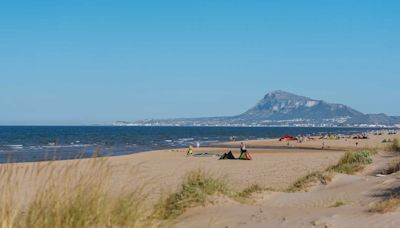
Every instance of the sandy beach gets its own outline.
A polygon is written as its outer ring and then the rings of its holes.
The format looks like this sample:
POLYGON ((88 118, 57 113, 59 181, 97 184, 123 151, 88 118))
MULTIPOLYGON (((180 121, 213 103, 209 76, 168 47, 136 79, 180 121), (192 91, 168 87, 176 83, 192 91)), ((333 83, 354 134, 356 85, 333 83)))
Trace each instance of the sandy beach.
POLYGON ((373 163, 363 171, 355 175, 337 174, 329 184, 315 186, 306 192, 291 193, 281 192, 266 192, 258 194, 256 203, 247 205, 227 203, 205 207, 199 207, 191 210, 181 217, 175 227, 298 227, 398 227, 400 223, 399 210, 384 214, 372 213, 368 210, 383 198, 398 193, 400 173, 395 173, 391 175, 377 177, 376 174, 386 167, 389 161, 400 158, 398 154, 381 152, 373 158, 373 163), (344 205, 337 205, 338 202, 344 205))
MULTIPOLYGON (((320 136, 314 136, 307 139, 302 142, 295 141, 285 141, 287 140, 279 141, 278 139, 256 140, 251 140, 246 142, 247 146, 258 147, 277 147, 281 148, 287 147, 302 148, 323 149, 321 148, 332 150, 348 150, 367 147, 379 147, 383 146, 382 141, 386 139, 387 141, 388 139, 392 140, 397 137, 395 135, 381 134, 383 135, 368 134, 368 139, 353 139, 351 135, 345 136, 339 140, 333 139, 320 139, 320 136)), ((226 142, 222 143, 214 144, 216 146, 234 146, 238 147, 241 142, 226 142)))
MULTIPOLYGON (((316 139, 300 143, 292 142, 287 150, 283 148, 286 144, 277 140, 260 140, 246 142, 253 157, 252 161, 240 160, 218 160, 218 156, 195 157, 185 157, 186 149, 164 150, 104 158, 110 171, 108 186, 112 188, 113 194, 121 194, 128 189, 136 188, 141 185, 145 186, 145 191, 150 194, 150 199, 156 200, 162 192, 172 192, 178 189, 186 174, 193 170, 199 169, 204 170, 212 175, 226 179, 235 189, 240 190, 255 184, 265 188, 284 189, 300 178, 314 171, 319 171, 336 164, 347 150, 355 150, 362 147, 377 147, 379 152, 374 158, 374 164, 358 175, 336 175, 331 184, 314 188, 308 192, 295 193, 275 192, 267 191, 257 195, 254 204, 241 204, 228 201, 219 204, 189 209, 186 213, 177 218, 176 227, 308 227, 351 227, 371 224, 375 227, 379 226, 396 227, 400 222, 398 213, 383 215, 375 215, 371 217, 366 211, 369 205, 377 200, 373 195, 388 188, 397 186, 398 174, 378 178, 372 174, 397 155, 384 153, 382 139, 394 139, 397 135, 383 135, 370 135, 368 139, 356 140, 360 142, 356 147, 354 139, 324 140, 316 139), (339 208, 329 208, 338 199, 350 204, 339 208), (323 141, 329 149, 320 150, 319 146, 323 141), (275 149, 251 148, 263 146, 279 147, 275 149), (310 149, 294 149, 290 147, 301 147, 310 149)), ((12 178, 19 183, 18 197, 24 205, 31 200, 37 190, 48 180, 49 173, 58 173, 69 164, 82 173, 88 170, 93 159, 74 160, 32 163, 20 163, 15 165, 20 172, 16 172, 12 178), (41 167, 41 173, 26 175, 35 167, 41 167)), ((236 148, 224 148, 224 146, 237 146, 237 142, 217 144, 220 147, 194 148, 194 154, 200 153, 221 154, 231 150, 237 158, 240 151, 236 148)))
MULTIPOLYGON (((107 163, 110 167, 110 184, 116 192, 121 188, 132 187, 145 183, 147 190, 152 194, 158 195, 162 191, 173 191, 178 187, 187 173, 193 170, 200 169, 207 171, 214 175, 225 178, 234 185, 235 188, 242 189, 253 184, 258 184, 261 186, 271 188, 284 188, 301 176, 313 171, 322 169, 337 162, 344 152, 340 151, 293 150, 274 150, 256 149, 252 150, 254 160, 250 161, 236 160, 218 160, 217 156, 203 157, 186 157, 186 149, 179 149, 177 150, 166 150, 146 152, 132 155, 110 157, 106 158, 107 163)), ((35 181, 31 181, 32 176, 24 176, 22 171, 18 178, 26 192, 22 194, 29 194, 41 179, 45 179, 45 177, 35 177, 35 181)), ((43 169, 42 174, 44 175, 49 171, 71 164, 75 164, 76 161, 72 160, 68 161, 40 162, 43 169)), ((238 149, 234 150, 227 148, 201 148, 194 150, 194 153, 202 152, 215 153, 222 153, 231 150, 238 158, 239 154, 238 149)), ((90 166, 91 159, 81 159, 77 167, 83 170, 90 166)), ((38 163, 23 163, 16 165, 22 170, 27 169, 31 169, 38 163)))

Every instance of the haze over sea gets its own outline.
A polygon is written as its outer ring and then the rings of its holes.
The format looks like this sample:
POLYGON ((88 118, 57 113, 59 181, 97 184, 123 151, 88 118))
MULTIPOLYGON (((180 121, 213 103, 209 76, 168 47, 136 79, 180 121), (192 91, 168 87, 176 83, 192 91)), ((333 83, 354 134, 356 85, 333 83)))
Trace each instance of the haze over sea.
POLYGON ((206 146, 211 143, 228 141, 230 136, 236 136, 237 140, 275 138, 279 137, 285 134, 298 135, 315 135, 323 133, 340 133, 344 134, 357 133, 368 131, 373 129, 362 128, 301 128, 275 127, 263 128, 239 127, 136 127, 80 126, 0 126, 0 162, 3 163, 9 161, 24 162, 57 159, 70 159, 78 157, 91 157, 96 151, 103 155, 122 155, 147 151, 161 149, 166 149, 186 147, 190 144, 195 144, 199 142, 201 146, 206 146))

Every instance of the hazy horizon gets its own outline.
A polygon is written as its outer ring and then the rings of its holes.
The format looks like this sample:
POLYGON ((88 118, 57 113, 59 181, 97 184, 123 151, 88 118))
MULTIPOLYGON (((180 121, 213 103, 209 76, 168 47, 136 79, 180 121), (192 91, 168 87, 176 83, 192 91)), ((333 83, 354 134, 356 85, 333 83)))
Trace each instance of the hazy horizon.
POLYGON ((244 2, 228 1, 164 1, 141 2, 119 1, 25 1, 2 2, 0 9, 0 108, 0 125, 78 125, 109 124, 116 120, 129 121, 152 118, 167 118, 225 116, 240 114, 254 105, 269 91, 282 90, 319 100, 347 105, 364 113, 383 113, 394 116, 400 116, 399 98, 400 72, 400 16, 397 11, 400 7, 400 2, 392 0, 384 1, 334 1, 244 2))

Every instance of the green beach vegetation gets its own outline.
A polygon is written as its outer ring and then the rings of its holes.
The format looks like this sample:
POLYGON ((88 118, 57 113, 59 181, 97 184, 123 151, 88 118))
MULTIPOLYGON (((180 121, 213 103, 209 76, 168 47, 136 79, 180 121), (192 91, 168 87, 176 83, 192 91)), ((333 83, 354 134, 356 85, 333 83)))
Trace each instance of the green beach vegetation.
POLYGON ((349 151, 345 153, 338 163, 325 169, 326 170, 312 172, 307 175, 300 178, 296 181, 290 186, 285 190, 288 192, 292 192, 307 191, 309 187, 318 182, 322 184, 326 184, 331 181, 335 173, 349 174, 353 174, 364 169, 364 167, 372 162, 371 156, 378 152, 374 149, 366 149, 368 148, 357 151, 349 151))
POLYGON ((143 191, 143 185, 120 194, 112 194, 112 189, 109 183, 110 166, 105 158, 94 158, 84 165, 78 160, 63 162, 62 166, 57 166, 52 162, 36 163, 32 166, 21 166, 17 164, 4 164, 0 166, 0 176, 1 182, 0 193, 0 227, 4 228, 21 227, 43 228, 58 227, 74 228, 79 227, 153 227, 158 226, 151 216, 152 211, 145 204, 148 195, 143 191), (23 183, 16 181, 18 177, 26 178, 36 182, 33 191, 31 200, 24 202, 24 195, 18 191, 23 188, 23 183))
POLYGON ((388 152, 389 151, 396 152, 400 152, 400 143, 398 139, 394 139, 387 147, 388 152))
POLYGON ((240 191, 235 190, 224 178, 217 177, 200 169, 191 171, 186 177, 180 188, 177 192, 172 193, 160 199, 160 200, 155 207, 156 217, 159 219, 173 219, 184 213, 189 208, 199 206, 204 206, 208 203, 213 203, 213 196, 226 197, 241 203, 248 203, 248 201, 254 193, 258 193, 266 190, 258 185, 254 184, 240 191))
POLYGON ((111 167, 107 158, 94 158, 90 160, 86 160, 84 165, 80 159, 69 161, 65 161, 59 164, 55 161, 39 163, 35 163, 31 166, 25 166, 15 163, 0 165, 0 227, 5 228, 22 227, 43 228, 64 227, 68 228, 93 227, 157 227, 168 224, 191 207, 202 206, 213 202, 213 196, 227 197, 241 203, 249 203, 253 193, 260 192, 266 190, 257 185, 252 185, 240 191, 235 190, 224 178, 216 177, 200 169, 189 172, 177 191, 161 197, 154 205, 145 191, 146 183, 134 188, 124 187, 125 191, 115 194, 110 183, 110 175, 111 167), (30 180, 35 183, 31 199, 27 202, 19 190, 23 189, 23 183, 15 180, 19 178, 30 180))

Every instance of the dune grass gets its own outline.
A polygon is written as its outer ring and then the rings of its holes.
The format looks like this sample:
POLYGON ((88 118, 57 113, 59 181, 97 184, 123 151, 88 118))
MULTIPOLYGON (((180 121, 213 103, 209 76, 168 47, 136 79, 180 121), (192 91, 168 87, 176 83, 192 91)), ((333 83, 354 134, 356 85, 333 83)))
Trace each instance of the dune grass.
POLYGON ((4 164, 0 166, 0 227, 9 228, 18 227, 44 228, 63 227, 67 228, 94 227, 154 227, 158 224, 151 216, 152 211, 145 204, 147 196, 144 192, 142 186, 128 190, 120 194, 112 194, 110 183, 110 167, 106 158, 87 160, 84 165, 80 160, 64 162, 61 166, 55 166, 53 162, 36 163, 31 166, 22 166, 18 164, 4 164), (32 199, 28 201, 21 199, 23 184, 17 181, 18 178, 33 181, 35 185, 32 199))
POLYGON ((387 151, 396 152, 400 152, 400 143, 398 139, 394 139, 386 148, 387 151))
POLYGON ((398 159, 395 159, 389 162, 388 166, 382 171, 382 174, 388 175, 400 171, 400 159, 396 158, 398 159))
POLYGON ((393 196, 389 198, 378 202, 373 205, 369 210, 369 212, 376 213, 386 213, 396 211, 400 206, 400 198, 397 194, 397 196, 393 196))
POLYGON ((251 197, 254 193, 259 193, 269 189, 267 189, 263 188, 257 184, 254 184, 244 189, 240 192, 237 193, 237 197, 240 198, 247 198, 251 197))
MULTIPOLYGON (((369 210, 370 212, 377 213, 383 213, 392 212, 396 210, 400 207, 400 196, 397 192, 390 197, 382 200, 374 204, 369 210)), ((392 160, 388 165, 382 172, 382 174, 389 175, 397 172, 400 171, 400 159, 396 159, 392 160)))
POLYGON ((203 170, 200 169, 189 172, 178 191, 161 198, 159 202, 155 206, 155 212, 156 218, 164 220, 174 219, 185 212, 189 208, 200 206, 204 206, 208 203, 213 203, 213 196, 226 197, 241 203, 247 203, 254 193, 258 193, 267 190, 256 184, 254 184, 240 191, 238 191, 231 187, 223 178, 219 178, 203 170))
POLYGON ((184 212, 188 208, 202 205, 204 206, 208 200, 208 196, 219 194, 224 195, 231 195, 231 190, 227 183, 220 178, 216 178, 212 176, 204 171, 199 169, 200 170, 195 170, 189 173, 186 177, 180 188, 177 192, 169 194, 169 195, 163 198, 156 204, 155 208, 156 212, 156 216, 161 219, 166 219, 175 218, 184 212))
POLYGON ((341 200, 338 200, 334 202, 328 207, 331 208, 335 208, 343 206, 347 204, 348 203, 341 200))
POLYGON ((331 170, 338 173, 349 174, 353 174, 364 169, 365 166, 372 163, 372 159, 371 157, 374 153, 374 151, 373 151, 365 149, 364 150, 353 152, 346 152, 344 156, 341 158, 337 164, 329 168, 331 170))
POLYGON ((110 182, 111 167, 106 157, 81 160, 65 161, 56 165, 57 161, 36 163, 26 166, 19 164, 0 164, 0 227, 9 228, 20 227, 43 228, 63 227, 67 228, 100 227, 156 227, 167 224, 183 213, 189 208, 197 206, 203 206, 218 198, 213 196, 226 197, 241 203, 246 203, 254 193, 266 190, 258 185, 252 185, 240 191, 234 190, 224 178, 218 178, 203 170, 196 170, 189 172, 180 187, 177 191, 160 198, 156 204, 148 202, 148 195, 144 192, 145 185, 141 185, 135 188, 120 188, 125 190, 113 195, 113 187, 110 182), (32 182, 29 188, 33 191, 28 200, 21 198, 24 187, 18 180, 23 180, 32 182))
POLYGON ((354 152, 350 151, 346 152, 336 165, 331 166, 324 170, 320 171, 315 171, 308 174, 298 179, 284 191, 288 192, 292 192, 307 191, 309 187, 310 187, 316 183, 326 184, 331 181, 335 173, 353 174, 359 171, 363 170, 366 165, 372 163, 372 159, 371 156, 377 153, 375 149, 364 149, 354 152))
POLYGON ((324 184, 326 184, 330 182, 333 176, 333 173, 329 171, 317 171, 309 173, 305 176, 302 177, 297 180, 291 185, 286 189, 286 192, 292 192, 307 191, 309 187, 310 187, 317 182, 324 184))

